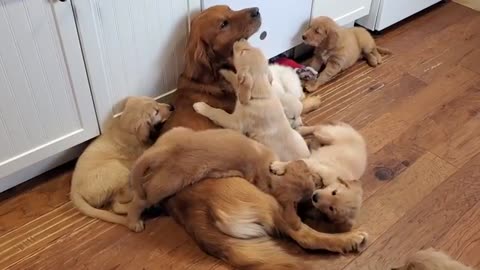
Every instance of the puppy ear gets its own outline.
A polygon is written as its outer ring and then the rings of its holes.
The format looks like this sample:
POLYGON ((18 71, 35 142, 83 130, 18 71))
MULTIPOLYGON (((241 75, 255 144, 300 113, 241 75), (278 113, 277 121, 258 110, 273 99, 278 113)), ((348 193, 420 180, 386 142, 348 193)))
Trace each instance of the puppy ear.
POLYGON ((348 188, 351 186, 349 184, 348 181, 346 181, 339 177, 337 177, 337 179, 339 182, 340 183, 348 188))
POLYGON ((253 79, 250 73, 248 68, 244 68, 246 69, 239 70, 237 74, 238 85, 237 94, 239 100, 241 104, 248 104, 249 100, 251 99, 253 86, 253 79))
POLYGON ((336 26, 330 26, 326 28, 326 32, 328 39, 327 47, 330 49, 334 49, 336 47, 339 37, 338 31, 336 26))
POLYGON ((145 144, 149 142, 150 140, 150 132, 152 128, 150 119, 149 119, 145 121, 145 119, 140 119, 136 124, 135 129, 135 133, 138 140, 145 144))

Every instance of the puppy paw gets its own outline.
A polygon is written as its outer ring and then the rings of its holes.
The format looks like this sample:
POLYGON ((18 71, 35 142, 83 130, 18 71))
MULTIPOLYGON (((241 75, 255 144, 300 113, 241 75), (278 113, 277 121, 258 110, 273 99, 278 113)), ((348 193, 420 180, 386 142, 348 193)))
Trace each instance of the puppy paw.
POLYGON ((310 81, 305 84, 305 90, 310 93, 316 91, 319 87, 320 85, 315 81, 310 81))
POLYGON ((286 163, 279 161, 275 161, 270 164, 270 170, 273 174, 278 175, 284 175, 286 171, 286 163))
POLYGON ((343 246, 341 250, 341 253, 357 252, 361 252, 365 249, 367 245, 368 235, 366 232, 360 231, 353 231, 351 232, 345 233, 345 238, 343 246))
POLYGON ((196 112, 200 114, 203 114, 208 110, 209 106, 209 105, 204 102, 197 102, 193 104, 193 108, 195 111, 196 112))
POLYGON ((128 228, 134 232, 139 232, 143 231, 145 227, 144 224, 143 220, 139 220, 135 222, 129 222, 128 227, 128 228))

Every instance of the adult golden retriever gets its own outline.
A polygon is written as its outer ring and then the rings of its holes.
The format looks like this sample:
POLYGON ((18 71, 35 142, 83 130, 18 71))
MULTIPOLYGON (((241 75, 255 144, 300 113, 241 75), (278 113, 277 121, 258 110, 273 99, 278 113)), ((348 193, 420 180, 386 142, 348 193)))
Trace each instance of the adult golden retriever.
MULTIPOLYGON (((224 178, 222 179, 207 179, 184 189, 168 200, 166 206, 170 213, 187 231, 204 251, 237 267, 255 269, 309 269, 312 265, 307 265, 304 260, 287 252, 272 235, 277 231, 281 231, 297 241, 302 247, 310 249, 322 249, 338 252, 345 252, 360 249, 367 236, 364 232, 357 231, 340 234, 327 234, 318 232, 303 224, 300 229, 295 231, 283 226, 282 209, 276 199, 261 191, 243 178, 224 178), (219 228, 260 228, 255 235, 247 239, 240 239, 233 229, 228 232, 219 228)), ((261 24, 261 18, 258 8, 251 8, 235 11, 226 6, 214 6, 204 11, 192 20, 190 35, 187 42, 185 69, 178 82, 178 94, 174 104, 176 110, 164 127, 166 131, 176 126, 183 126, 198 130, 219 128, 209 120, 194 112, 192 104, 202 101, 214 107, 221 108, 229 112, 233 111, 236 100, 234 91, 220 76, 219 69, 231 67, 232 48, 235 41, 249 37, 258 30, 261 24)))

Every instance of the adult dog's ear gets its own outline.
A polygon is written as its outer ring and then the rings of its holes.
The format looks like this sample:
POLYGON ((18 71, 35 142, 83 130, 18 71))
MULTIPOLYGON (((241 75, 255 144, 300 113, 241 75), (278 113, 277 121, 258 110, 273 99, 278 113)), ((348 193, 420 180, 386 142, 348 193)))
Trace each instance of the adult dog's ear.
POLYGON ((185 76, 190 79, 200 79, 202 74, 213 74, 214 70, 210 59, 208 53, 208 45, 202 40, 200 36, 195 34, 195 31, 192 30, 188 39, 185 55, 185 76))
POLYGON ((248 103, 252 96, 253 83, 253 79, 250 73, 250 72, 249 68, 245 68, 240 70, 237 72, 237 82, 238 80, 237 95, 239 100, 241 104, 248 104, 248 103))

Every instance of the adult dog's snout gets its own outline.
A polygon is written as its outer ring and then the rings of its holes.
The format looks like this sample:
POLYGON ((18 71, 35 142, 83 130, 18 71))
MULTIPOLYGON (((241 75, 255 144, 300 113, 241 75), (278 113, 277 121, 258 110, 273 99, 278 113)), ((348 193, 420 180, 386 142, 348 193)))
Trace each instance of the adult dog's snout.
POLYGON ((253 19, 254 18, 260 17, 260 12, 258 7, 253 7, 255 8, 251 8, 250 15, 253 19))

